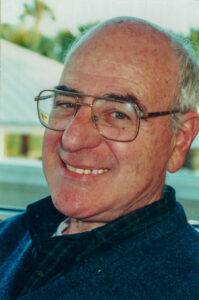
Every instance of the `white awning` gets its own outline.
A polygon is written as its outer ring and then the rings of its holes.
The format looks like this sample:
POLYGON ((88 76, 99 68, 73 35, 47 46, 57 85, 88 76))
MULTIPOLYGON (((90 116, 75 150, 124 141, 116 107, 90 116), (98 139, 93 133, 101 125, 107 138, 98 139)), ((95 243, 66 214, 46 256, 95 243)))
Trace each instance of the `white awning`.
POLYGON ((0 86, 1 90, 0 95, 0 127, 8 131, 25 131, 23 130, 37 131, 40 127, 37 115, 36 104, 34 97, 38 94, 40 90, 53 87, 58 84, 62 69, 62 64, 39 54, 1 39, 0 41, 1 45, 1 71, 0 86))

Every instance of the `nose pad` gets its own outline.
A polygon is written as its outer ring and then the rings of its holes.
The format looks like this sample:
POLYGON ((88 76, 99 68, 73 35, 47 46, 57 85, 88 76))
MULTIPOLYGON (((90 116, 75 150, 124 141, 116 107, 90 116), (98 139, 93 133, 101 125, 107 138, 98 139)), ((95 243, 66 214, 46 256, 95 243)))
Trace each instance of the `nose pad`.
POLYGON ((97 129, 96 124, 95 122, 92 122, 91 115, 88 107, 81 107, 77 112, 74 118, 66 128, 63 132, 61 141, 62 143, 63 148, 69 151, 76 151, 85 148, 93 148, 97 147, 100 143, 102 138, 97 129))
POLYGON ((94 127, 97 129, 98 122, 99 120, 98 116, 94 114, 93 116, 92 114, 92 119, 94 127))

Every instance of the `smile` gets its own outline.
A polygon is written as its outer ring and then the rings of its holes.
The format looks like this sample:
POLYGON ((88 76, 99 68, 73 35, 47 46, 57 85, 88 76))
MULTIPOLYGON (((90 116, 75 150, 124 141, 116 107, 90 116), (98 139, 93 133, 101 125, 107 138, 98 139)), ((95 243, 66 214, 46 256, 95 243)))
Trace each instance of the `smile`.
POLYGON ((75 167, 68 165, 70 164, 65 164, 65 167, 69 170, 78 174, 83 174, 88 175, 92 174, 96 175, 105 173, 109 170, 107 169, 87 169, 75 168, 75 167))

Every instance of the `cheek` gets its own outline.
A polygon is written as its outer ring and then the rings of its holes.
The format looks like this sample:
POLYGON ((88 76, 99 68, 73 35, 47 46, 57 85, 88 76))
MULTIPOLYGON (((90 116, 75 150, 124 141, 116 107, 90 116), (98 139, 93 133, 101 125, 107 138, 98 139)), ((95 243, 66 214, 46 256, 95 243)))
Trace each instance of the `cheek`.
POLYGON ((112 144, 112 151, 115 155, 120 169, 121 175, 127 177, 132 173, 136 173, 136 176, 144 176, 149 174, 149 171, 160 170, 161 173, 163 169, 165 170, 170 153, 170 149, 171 135, 169 132, 168 126, 161 126, 161 127, 156 124, 156 126, 149 126, 140 130, 138 137, 134 141, 127 143, 122 143, 112 144))
POLYGON ((61 140, 62 132, 60 131, 55 131, 49 130, 47 129, 44 134, 43 143, 43 154, 46 153, 48 153, 57 147, 58 144, 61 140))
POLYGON ((167 163, 170 157, 171 150, 171 146, 172 134, 169 128, 169 123, 165 121, 167 120, 161 120, 161 118, 158 122, 158 120, 153 120, 155 121, 153 125, 145 138, 142 138, 144 142, 142 146, 142 157, 144 162, 145 160, 146 167, 147 169, 147 165, 153 168, 153 172, 156 173, 165 172, 167 167, 167 163))
POLYGON ((127 181, 130 176, 131 176, 136 173, 137 174, 141 173, 143 168, 143 157, 145 156, 143 152, 143 148, 147 151, 145 148, 142 140, 139 144, 134 141, 127 143, 116 143, 112 145, 112 151, 114 154, 116 158, 118 164, 117 165, 119 169, 119 175, 122 181, 123 181, 125 177, 127 181))
POLYGON ((42 160, 45 173, 49 168, 52 168, 53 163, 55 163, 57 155, 57 146, 59 145, 61 138, 61 132, 52 131, 50 130, 46 130, 44 134, 42 152, 42 160))

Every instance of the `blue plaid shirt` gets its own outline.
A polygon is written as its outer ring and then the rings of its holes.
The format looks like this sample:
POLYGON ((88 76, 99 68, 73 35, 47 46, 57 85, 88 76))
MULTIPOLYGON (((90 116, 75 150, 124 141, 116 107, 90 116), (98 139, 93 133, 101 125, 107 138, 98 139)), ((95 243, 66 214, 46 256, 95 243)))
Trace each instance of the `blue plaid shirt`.
POLYGON ((104 226, 100 227, 88 232, 77 234, 58 236, 53 236, 58 226, 66 217, 56 210, 50 197, 45 198, 28 206, 26 214, 26 222, 29 229, 32 240, 32 260, 27 266, 25 272, 27 278, 26 282, 16 282, 15 295, 12 295, 16 298, 40 287, 46 283, 54 280, 60 277, 79 265, 87 263, 90 258, 103 252, 131 236, 135 235, 144 230, 148 227, 159 222, 173 211, 176 204, 174 191, 170 186, 165 186, 162 198, 158 201, 148 205, 110 222, 104 226))

